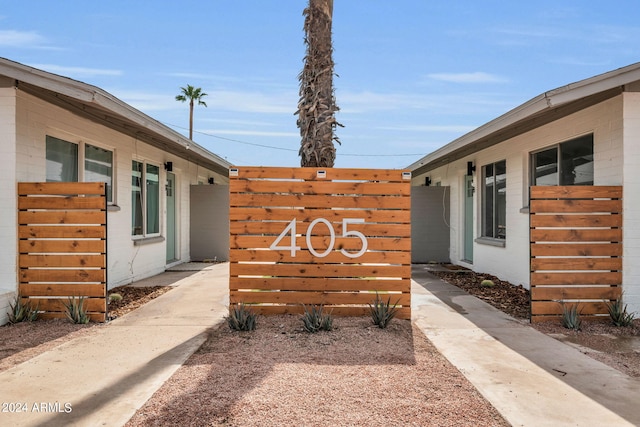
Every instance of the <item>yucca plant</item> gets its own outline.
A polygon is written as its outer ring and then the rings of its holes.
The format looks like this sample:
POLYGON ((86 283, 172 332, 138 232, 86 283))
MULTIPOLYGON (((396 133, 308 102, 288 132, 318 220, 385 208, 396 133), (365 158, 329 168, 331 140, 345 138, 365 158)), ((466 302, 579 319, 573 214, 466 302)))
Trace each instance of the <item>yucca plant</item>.
POLYGON ((39 314, 38 307, 39 305, 34 308, 29 302, 23 303, 22 297, 19 293, 15 298, 14 304, 10 303, 10 310, 7 314, 9 323, 13 324, 27 321, 31 322, 36 320, 39 314))
POLYGON ((86 324, 90 322, 90 317, 87 312, 85 301, 85 297, 82 296, 78 297, 69 297, 67 302, 62 302, 66 309, 66 317, 72 322, 76 324, 86 324))
POLYGON ((317 306, 313 304, 309 310, 304 304, 303 306, 304 312, 302 318, 304 330, 311 333, 317 332, 321 330, 330 331, 333 329, 333 321, 331 313, 323 313, 324 307, 321 305, 317 306))
POLYGON ((391 321, 397 313, 399 300, 394 304, 390 303, 391 299, 390 296, 386 302, 381 299, 376 291, 376 297, 372 304, 369 304, 370 312, 374 325, 376 325, 382 329, 386 328, 391 321))
POLYGON ((257 316, 255 312, 249 308, 243 303, 235 304, 230 308, 229 316, 226 317, 229 328, 236 331, 251 331, 256 329, 257 320, 257 316))
POLYGON ((572 304, 568 305, 562 302, 562 324, 565 328, 575 330, 580 330, 582 322, 578 308, 578 304, 572 304))
POLYGON ((607 305, 608 311, 613 324, 619 327, 624 327, 631 326, 635 318, 635 313, 627 313, 627 305, 623 303, 622 296, 621 298, 612 302, 608 302, 607 305))

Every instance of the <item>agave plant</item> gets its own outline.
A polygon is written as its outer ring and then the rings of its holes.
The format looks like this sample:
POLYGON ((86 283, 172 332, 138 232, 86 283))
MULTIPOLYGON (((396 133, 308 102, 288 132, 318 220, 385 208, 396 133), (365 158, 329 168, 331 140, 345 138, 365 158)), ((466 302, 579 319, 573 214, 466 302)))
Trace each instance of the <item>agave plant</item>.
POLYGON ((324 307, 321 305, 317 306, 313 304, 309 310, 303 303, 304 313, 302 317, 303 325, 304 330, 311 333, 317 332, 321 330, 329 331, 333 329, 333 321, 331 313, 323 313, 324 307))
POLYGON ((240 331, 251 331, 256 329, 256 323, 257 315, 243 303, 235 304, 230 308, 229 316, 225 318, 231 330, 240 331))
POLYGON ((81 296, 79 297, 70 297, 66 303, 63 303, 66 309, 66 317, 74 323, 77 324, 86 324, 90 322, 90 317, 87 312, 85 301, 85 297, 81 296))
POLYGON ((386 302, 381 299, 376 291, 376 297, 372 304, 369 304, 370 312, 374 325, 376 325, 382 329, 386 328, 391 321, 397 313, 399 300, 394 304, 389 301, 391 300, 390 296, 386 302))
POLYGON ((568 305, 562 302, 562 324, 565 328, 575 330, 580 330, 582 322, 578 308, 578 304, 572 304, 568 305))
POLYGON ((23 303, 22 295, 18 294, 15 299, 14 304, 10 303, 10 311, 7 313, 9 322, 12 324, 28 321, 30 322, 37 320, 39 313, 38 309, 39 305, 34 308, 29 302, 23 303))
POLYGON ((635 318, 635 313, 627 313, 627 305, 623 303, 622 297, 621 298, 612 302, 608 302, 607 305, 608 311, 613 324, 619 327, 624 327, 631 326, 635 318))

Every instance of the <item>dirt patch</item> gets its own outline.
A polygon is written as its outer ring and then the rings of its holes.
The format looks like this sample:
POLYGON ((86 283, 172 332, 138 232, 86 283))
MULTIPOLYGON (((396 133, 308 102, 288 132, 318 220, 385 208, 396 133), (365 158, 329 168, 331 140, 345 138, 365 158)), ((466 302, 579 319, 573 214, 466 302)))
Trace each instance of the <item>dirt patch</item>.
MULTIPOLYGON (((97 322, 84 325, 73 324, 68 319, 53 319, 51 320, 38 320, 34 322, 25 322, 0 326, 0 372, 32 358, 69 340, 91 333, 93 328, 105 326, 97 322)), ((123 297, 121 301, 109 303, 109 315, 113 318, 118 317, 138 308, 149 301, 172 289, 167 286, 161 287, 157 286, 149 287, 120 286, 111 290, 107 294, 118 293, 123 297)))

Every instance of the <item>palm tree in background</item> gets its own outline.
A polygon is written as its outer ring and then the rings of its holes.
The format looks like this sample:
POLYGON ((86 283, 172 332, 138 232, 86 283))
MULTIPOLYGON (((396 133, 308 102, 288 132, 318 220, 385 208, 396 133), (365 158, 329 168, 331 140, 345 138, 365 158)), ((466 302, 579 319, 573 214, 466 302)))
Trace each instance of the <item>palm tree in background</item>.
POLYGON ((334 64, 332 57, 332 22, 333 0, 309 0, 309 4, 303 13, 305 17, 304 26, 306 50, 303 69, 298 78, 300 83, 298 111, 294 114, 298 115, 297 123, 301 137, 301 146, 299 152, 302 167, 333 167, 336 155, 334 141, 341 144, 335 133, 336 126, 343 126, 335 120, 335 112, 339 110, 336 104, 333 86, 334 64))
POLYGON ((197 104, 207 107, 207 104, 201 99, 208 94, 202 92, 202 88, 196 88, 188 84, 186 88, 181 87, 181 93, 174 98, 178 101, 184 102, 189 100, 190 113, 189 118, 189 139, 193 141, 193 116, 194 106, 197 100, 197 104))

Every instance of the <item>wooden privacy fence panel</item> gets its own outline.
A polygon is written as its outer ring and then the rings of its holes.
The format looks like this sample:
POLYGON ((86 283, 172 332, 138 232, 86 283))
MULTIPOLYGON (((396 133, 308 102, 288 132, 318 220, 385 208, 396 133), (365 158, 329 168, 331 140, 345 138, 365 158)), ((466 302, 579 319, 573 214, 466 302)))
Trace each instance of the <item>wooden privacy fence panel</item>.
POLYGON ((323 305, 335 315, 366 315, 377 291, 383 299, 399 305, 398 318, 410 318, 411 231, 410 216, 410 173, 406 171, 322 168, 272 168, 247 167, 230 170, 230 304, 242 303, 250 305, 259 314, 302 313, 304 305, 323 305))
POLYGON ((562 304, 571 305, 575 303, 583 316, 592 317, 608 314, 606 302, 619 299, 621 295, 622 273, 622 186, 538 186, 530 188, 530 251, 531 319, 533 323, 562 315, 562 304))
POLYGON ((106 185, 102 183, 18 183, 18 211, 19 292, 24 300, 40 310, 42 318, 65 317, 65 304, 72 297, 84 297, 87 310, 92 320, 104 322, 107 316, 106 292, 107 280, 106 240, 107 236, 106 185))

